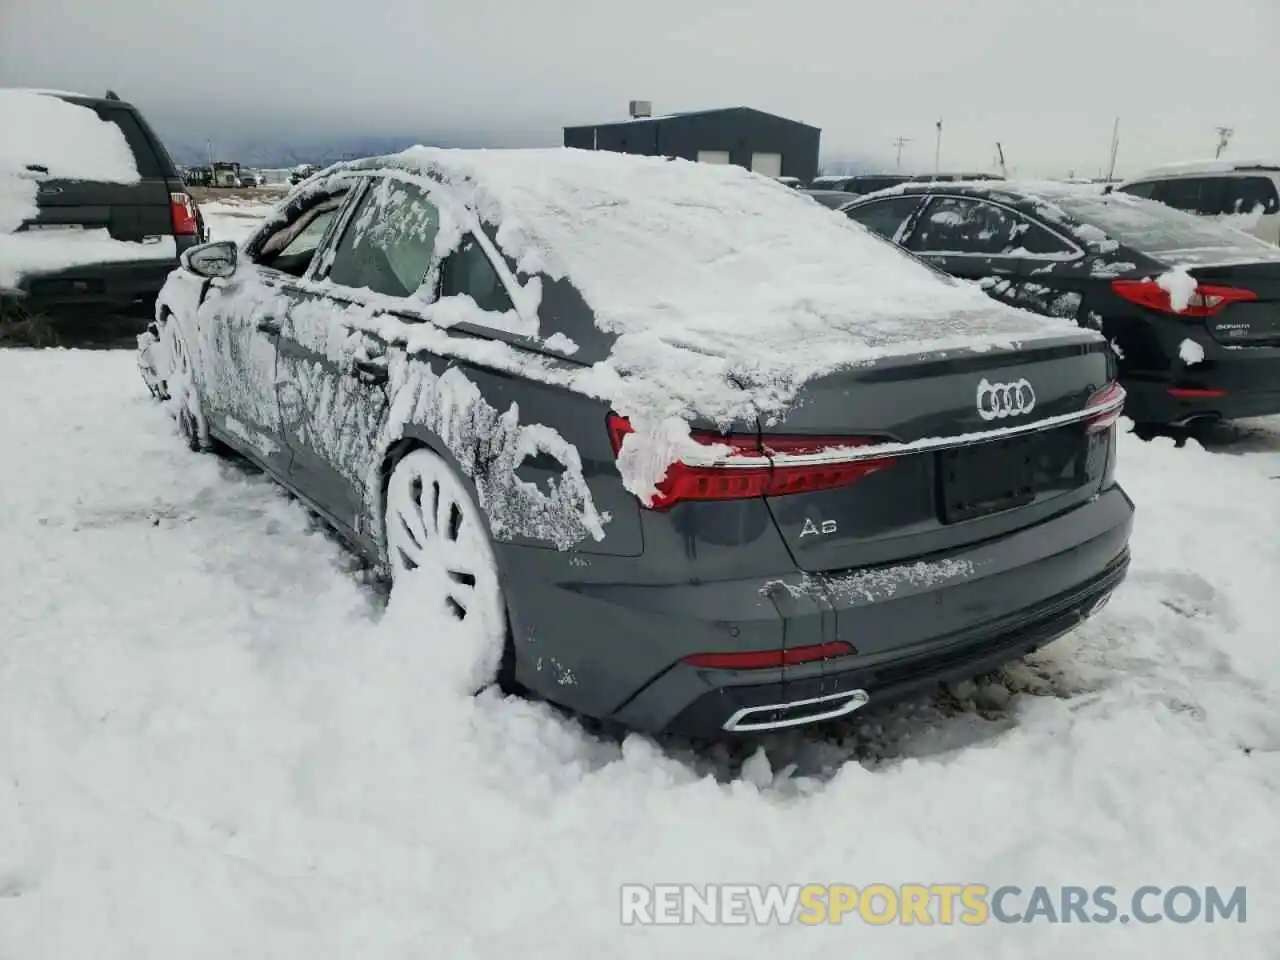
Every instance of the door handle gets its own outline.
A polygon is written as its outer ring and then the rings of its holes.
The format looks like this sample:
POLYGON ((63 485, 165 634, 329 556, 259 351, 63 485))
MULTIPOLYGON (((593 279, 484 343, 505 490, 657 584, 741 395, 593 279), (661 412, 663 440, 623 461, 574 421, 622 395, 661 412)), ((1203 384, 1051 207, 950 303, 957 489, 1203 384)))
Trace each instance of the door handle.
POLYGON ((389 375, 387 364, 385 357, 375 358, 355 357, 352 362, 353 374, 360 380, 367 383, 384 383, 388 381, 389 375))
POLYGON ((257 320, 256 325, 256 329, 261 332, 273 335, 277 335, 281 332, 282 326, 281 322, 275 317, 262 317, 257 320))

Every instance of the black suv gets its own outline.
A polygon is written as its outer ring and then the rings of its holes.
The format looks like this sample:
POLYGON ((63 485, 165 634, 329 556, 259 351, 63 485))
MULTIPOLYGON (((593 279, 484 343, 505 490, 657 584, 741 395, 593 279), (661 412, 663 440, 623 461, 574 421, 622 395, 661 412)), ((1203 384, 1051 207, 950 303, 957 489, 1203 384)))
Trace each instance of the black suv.
MULTIPOLYGON (((27 166, 18 176, 36 181, 36 216, 24 218, 9 238, 11 250, 17 250, 18 270, 8 289, 0 282, 0 320, 37 316, 57 323, 78 318, 91 319, 95 325, 123 324, 140 330, 153 315, 155 298, 184 250, 209 238, 202 217, 166 149, 137 109, 111 93, 99 98, 59 92, 4 91, 14 96, 55 98, 90 111, 119 129, 133 156, 138 178, 133 182, 101 182, 91 179, 60 179, 56 159, 65 155, 65 144, 53 142, 53 132, 35 123, 19 133, 30 145, 21 155, 27 166), (51 260, 39 255, 31 258, 32 267, 22 270, 23 247, 59 248, 51 260), (58 242, 64 232, 69 243, 58 242)), ((83 164, 92 170, 92 158, 82 158, 83 164)))

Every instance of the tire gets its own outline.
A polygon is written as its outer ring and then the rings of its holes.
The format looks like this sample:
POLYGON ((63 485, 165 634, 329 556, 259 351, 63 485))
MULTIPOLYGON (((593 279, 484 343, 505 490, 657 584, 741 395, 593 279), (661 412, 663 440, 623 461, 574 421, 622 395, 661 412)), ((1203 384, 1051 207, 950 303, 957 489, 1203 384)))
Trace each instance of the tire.
POLYGON ((505 688, 514 667, 504 593, 495 558, 487 520, 473 498, 468 487, 443 458, 427 448, 415 448, 403 455, 391 470, 384 497, 383 516, 386 563, 394 587, 411 570, 425 569, 431 576, 418 579, 432 592, 430 600, 463 624, 480 631, 493 643, 494 663, 486 665, 487 677, 505 688))

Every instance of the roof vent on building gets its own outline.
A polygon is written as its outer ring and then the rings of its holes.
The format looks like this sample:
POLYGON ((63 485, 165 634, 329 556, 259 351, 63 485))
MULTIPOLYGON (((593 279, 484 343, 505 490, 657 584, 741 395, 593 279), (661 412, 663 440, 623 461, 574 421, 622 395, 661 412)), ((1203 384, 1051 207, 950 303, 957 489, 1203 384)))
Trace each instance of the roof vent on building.
POLYGON ((643 100, 633 100, 629 102, 629 116, 634 119, 644 118, 648 118, 652 116, 652 102, 643 100))

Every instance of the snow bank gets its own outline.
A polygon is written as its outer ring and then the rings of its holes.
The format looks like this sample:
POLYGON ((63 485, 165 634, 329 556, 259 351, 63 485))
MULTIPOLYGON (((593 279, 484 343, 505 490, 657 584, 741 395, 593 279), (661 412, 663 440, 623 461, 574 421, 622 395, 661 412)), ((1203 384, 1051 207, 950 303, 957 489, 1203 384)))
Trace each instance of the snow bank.
POLYGON ((0 441, 12 455, 0 508, 0 601, 5 611, 0 675, 0 955, 39 958, 407 957, 814 957, 853 952, 889 959, 942 955, 1008 958, 1271 956, 1280 923, 1264 904, 1279 881, 1280 679, 1277 513, 1280 423, 1240 457, 1122 437, 1120 477, 1139 504, 1132 575, 1098 620, 992 681, 957 686, 955 697, 862 716, 836 736, 779 736, 750 761, 632 738, 620 744, 598 740, 546 708, 492 694, 464 696, 480 646, 430 615, 414 590, 397 591, 388 608, 350 570, 350 558, 274 485, 230 462, 188 454, 123 354, 0 352, 0 403, 25 412, 0 424, 0 441), (1249 886, 1248 924, 899 926, 627 928, 618 925, 621 882, 812 882, 1081 884, 1249 886), (75 444, 47 443, 74 430, 75 444))

